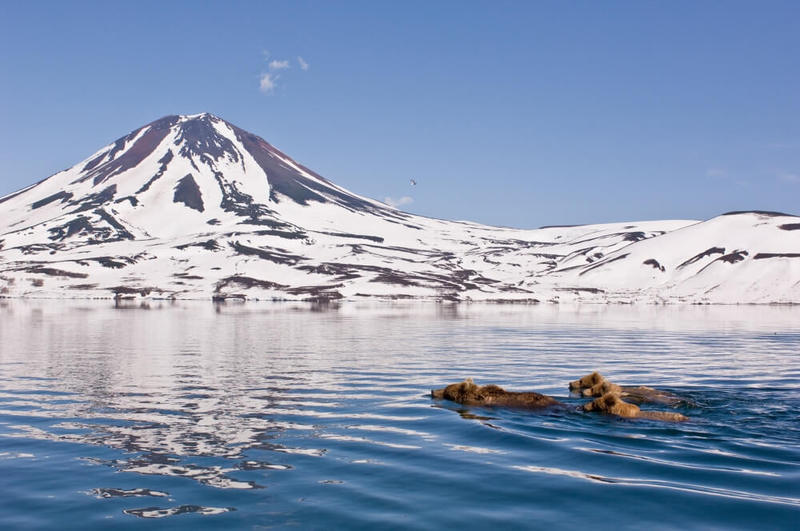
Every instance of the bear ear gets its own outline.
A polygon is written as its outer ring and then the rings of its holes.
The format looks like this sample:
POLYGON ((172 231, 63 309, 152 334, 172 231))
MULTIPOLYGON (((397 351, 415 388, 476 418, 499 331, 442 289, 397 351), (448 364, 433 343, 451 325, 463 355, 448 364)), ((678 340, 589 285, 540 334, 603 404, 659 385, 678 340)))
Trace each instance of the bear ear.
POLYGON ((605 393, 601 398, 607 406, 612 406, 616 404, 619 400, 618 396, 616 394, 612 393, 605 393))

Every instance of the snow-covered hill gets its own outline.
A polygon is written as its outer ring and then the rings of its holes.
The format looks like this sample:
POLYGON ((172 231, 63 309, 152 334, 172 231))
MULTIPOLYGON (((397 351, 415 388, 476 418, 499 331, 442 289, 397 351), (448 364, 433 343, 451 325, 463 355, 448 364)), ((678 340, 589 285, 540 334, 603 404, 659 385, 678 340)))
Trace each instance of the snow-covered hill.
POLYGON ((345 190, 298 163, 258 137, 210 114, 164 117, 130 133, 80 163, 30 187, 0 199, 0 297, 97 297, 230 298, 314 300, 388 298, 422 298, 451 300, 740 303, 800 302, 800 217, 768 212, 729 213, 706 221, 674 220, 517 230, 415 216, 345 190))

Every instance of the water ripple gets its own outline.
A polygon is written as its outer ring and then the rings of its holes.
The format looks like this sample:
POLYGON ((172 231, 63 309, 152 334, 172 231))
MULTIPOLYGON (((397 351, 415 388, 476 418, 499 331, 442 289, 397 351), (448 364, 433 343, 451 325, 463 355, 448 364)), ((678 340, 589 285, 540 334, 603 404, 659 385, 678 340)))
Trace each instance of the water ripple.
POLYGON ((800 379, 800 310, 787 308, 508 308, 415 306, 377 309, 343 306, 328 312, 279 311, 266 304, 214 308, 186 303, 160 311, 125 312, 86 303, 79 313, 68 305, 27 303, 0 305, 0 459, 4 470, 0 482, 8 509, 0 512, 0 527, 53 527, 67 510, 81 520, 152 518, 218 527, 393 528, 447 527, 562 528, 611 521, 622 527, 664 526, 699 528, 790 528, 800 517, 800 499, 795 495, 800 471, 800 396, 795 392, 800 379), (585 413, 578 408, 585 400, 568 394, 567 383, 595 368, 624 384, 662 387, 686 399, 677 409, 691 420, 677 425, 585 413), (537 412, 471 407, 430 399, 429 390, 469 377, 515 390, 534 390, 558 397, 565 406, 537 412))

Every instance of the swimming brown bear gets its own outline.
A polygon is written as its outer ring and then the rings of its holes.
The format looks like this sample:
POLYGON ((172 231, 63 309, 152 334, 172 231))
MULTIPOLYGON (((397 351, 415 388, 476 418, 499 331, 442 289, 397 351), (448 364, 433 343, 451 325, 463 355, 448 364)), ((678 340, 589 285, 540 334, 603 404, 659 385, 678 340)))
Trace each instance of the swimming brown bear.
POLYGON ((495 385, 477 386, 470 377, 462 382, 449 385, 444 388, 430 391, 432 398, 445 399, 466 405, 475 406, 498 406, 529 409, 536 409, 561 404, 556 400, 549 396, 533 392, 512 392, 495 385))
POLYGON ((620 386, 609 381, 597 371, 596 371, 568 384, 571 392, 579 392, 582 396, 589 397, 600 397, 609 393, 614 393, 629 400, 638 404, 645 403, 656 403, 668 405, 676 405, 684 401, 680 398, 670 393, 644 386, 631 387, 629 386, 620 386))
POLYGON ((636 405, 623 401, 620 395, 614 392, 610 392, 583 406, 583 411, 597 411, 616 415, 628 418, 640 418, 644 419, 675 422, 685 421, 689 419, 681 414, 672 412, 654 411, 643 411, 636 405))

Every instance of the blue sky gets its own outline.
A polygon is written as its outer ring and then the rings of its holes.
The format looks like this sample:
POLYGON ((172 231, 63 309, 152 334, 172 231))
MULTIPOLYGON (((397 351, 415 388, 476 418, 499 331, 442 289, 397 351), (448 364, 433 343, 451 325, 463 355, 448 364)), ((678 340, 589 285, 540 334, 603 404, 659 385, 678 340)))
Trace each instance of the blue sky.
POLYGON ((263 137, 294 158, 348 189, 375 198, 411 198, 402 208, 423 215, 519 227, 675 218, 709 218, 726 211, 752 209, 800 212, 800 2, 675 1, 653 2, 624 2, 415 2, 4 2, 0 8, 0 196, 74 164, 125 133, 163 115, 210 112, 263 137))

